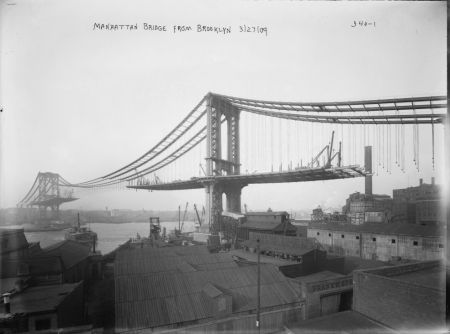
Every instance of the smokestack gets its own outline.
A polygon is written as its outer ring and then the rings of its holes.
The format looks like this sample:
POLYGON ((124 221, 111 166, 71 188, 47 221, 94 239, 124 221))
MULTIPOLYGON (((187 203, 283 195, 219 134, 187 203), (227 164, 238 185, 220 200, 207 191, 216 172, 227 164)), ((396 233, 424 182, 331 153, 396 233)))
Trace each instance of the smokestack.
POLYGON ((10 314, 11 313, 10 304, 10 293, 5 293, 1 296, 3 296, 4 306, 4 310, 6 314, 10 314))
POLYGON ((423 183, 423 179, 421 178, 420 178, 419 183, 420 187, 423 183))
POLYGON ((370 146, 366 146, 365 149, 365 154, 364 158, 365 162, 365 171, 371 175, 365 175, 365 194, 368 195, 372 195, 372 147, 370 146))
POLYGON ((432 185, 435 185, 435 177, 431 177, 431 181, 432 185))

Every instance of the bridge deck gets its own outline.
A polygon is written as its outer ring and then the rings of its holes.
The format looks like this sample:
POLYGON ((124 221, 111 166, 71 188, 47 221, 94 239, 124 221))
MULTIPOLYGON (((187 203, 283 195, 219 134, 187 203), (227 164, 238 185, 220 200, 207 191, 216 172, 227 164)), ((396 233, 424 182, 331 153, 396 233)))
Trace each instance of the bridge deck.
POLYGON ((77 200, 79 198, 64 198, 61 197, 57 198, 51 198, 40 200, 34 201, 29 203, 29 205, 44 206, 50 206, 59 205, 66 202, 69 202, 77 200))
POLYGON ((189 180, 182 180, 165 183, 136 185, 127 187, 133 189, 156 190, 173 190, 196 189, 203 188, 206 184, 215 183, 233 183, 243 185, 253 184, 272 183, 301 182, 339 179, 361 177, 367 175, 363 168, 356 166, 335 167, 327 168, 308 168, 291 171, 275 172, 247 174, 206 177, 194 177, 189 180))

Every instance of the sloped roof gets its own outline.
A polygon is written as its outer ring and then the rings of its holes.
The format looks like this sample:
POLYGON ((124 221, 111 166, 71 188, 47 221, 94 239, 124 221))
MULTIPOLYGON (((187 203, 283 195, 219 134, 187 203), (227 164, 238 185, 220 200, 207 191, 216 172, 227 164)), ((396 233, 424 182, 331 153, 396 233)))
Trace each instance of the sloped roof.
POLYGON ((62 272, 63 265, 60 256, 48 256, 41 255, 23 259, 5 260, 1 261, 0 266, 0 278, 14 277, 20 274, 27 275, 35 276, 46 275, 53 275, 58 274, 62 272))
POLYGON ((288 215, 288 212, 284 211, 266 211, 262 212, 249 212, 245 213, 245 216, 273 216, 288 215))
POLYGON ((398 332, 386 327, 355 311, 344 311, 316 318, 310 319, 294 324, 288 326, 289 332, 297 334, 304 333, 314 334, 333 333, 375 333, 379 334, 398 333, 398 332))
POLYGON ((286 231, 296 230, 296 227, 289 222, 287 221, 280 222, 274 221, 253 221, 255 220, 249 221, 248 220, 242 224, 241 227, 250 229, 261 230, 281 231, 288 230, 286 231))
POLYGON ((211 270, 237 267, 237 265, 229 254, 225 253, 220 253, 210 254, 205 246, 191 246, 187 247, 170 247, 162 249, 150 247, 120 251, 117 253, 115 263, 115 273, 117 276, 147 273, 172 272, 182 272, 211 270))
POLYGON ((368 233, 386 235, 397 235, 416 236, 431 237, 442 236, 445 234, 445 230, 437 226, 433 226, 429 225, 425 226, 417 224, 403 223, 391 222, 393 223, 365 223, 360 225, 346 224, 322 223, 311 223, 307 229, 314 229, 349 232, 360 233, 368 233))
MULTIPOLYGON (((274 245, 269 243, 265 243, 261 242, 260 245, 260 250, 263 251, 268 251, 281 253, 293 255, 298 255, 300 256, 310 252, 311 251, 316 248, 314 246, 306 247, 294 247, 287 245, 274 245)), ((252 248, 256 248, 258 243, 254 240, 247 240, 243 242, 242 241, 242 245, 252 248)))
POLYGON ((263 251, 271 251, 285 253, 285 254, 300 255, 307 253, 316 248, 316 241, 311 238, 304 238, 292 236, 288 236, 271 234, 254 232, 249 232, 249 240, 243 242, 242 244, 248 247, 256 248, 257 244, 255 240, 260 239, 260 249, 263 251))
MULTIPOLYGON (((158 256, 159 251, 154 253, 146 248, 121 253, 118 257, 115 264, 115 278, 116 328, 122 329, 158 327, 171 324, 206 318, 213 316, 209 298, 205 289, 213 294, 216 289, 221 292, 232 296, 232 308, 233 312, 250 310, 256 308, 257 266, 241 267, 230 263, 231 256, 225 253, 211 254, 207 256, 192 255, 198 251, 188 250, 192 254, 185 256, 158 256), (171 265, 175 267, 190 261, 197 271, 186 271, 172 270, 171 265), (199 266, 207 266, 201 270, 199 266)), ((261 307, 282 305, 297 302, 298 297, 289 282, 274 266, 266 265, 261 265, 261 307)))
MULTIPOLYGON (((32 313, 55 310, 60 303, 82 283, 81 283, 67 284, 47 285, 28 288, 21 292, 12 296, 11 299, 11 313, 32 313)), ((3 312, 3 304, 0 308, 3 312)))
POLYGON ((68 269, 72 267, 85 259, 89 256, 90 252, 89 246, 70 240, 65 240, 50 246, 43 249, 42 256, 59 256, 63 263, 65 269, 68 269))
MULTIPOLYGON (((146 275, 121 276, 115 279, 116 293, 116 328, 140 328, 157 327, 175 323, 207 318, 213 316, 206 296, 202 292, 205 286, 211 284, 232 296, 232 308, 233 312, 247 311, 256 308, 257 284, 257 266, 244 267, 210 271, 201 271, 185 273, 161 273, 146 275)), ((299 298, 288 281, 275 267, 268 265, 261 265, 261 307, 268 307, 298 302, 299 298)))

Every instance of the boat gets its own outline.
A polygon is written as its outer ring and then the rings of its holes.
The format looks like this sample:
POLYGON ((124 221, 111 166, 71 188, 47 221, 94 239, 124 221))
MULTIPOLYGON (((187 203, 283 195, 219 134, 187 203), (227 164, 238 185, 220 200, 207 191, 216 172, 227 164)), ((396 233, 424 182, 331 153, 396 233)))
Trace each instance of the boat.
POLYGON ((93 230, 92 232, 88 226, 81 226, 80 224, 79 213, 78 218, 77 225, 69 229, 65 234, 65 240, 70 240, 89 246, 91 250, 95 253, 95 250, 97 242, 97 235, 93 230))

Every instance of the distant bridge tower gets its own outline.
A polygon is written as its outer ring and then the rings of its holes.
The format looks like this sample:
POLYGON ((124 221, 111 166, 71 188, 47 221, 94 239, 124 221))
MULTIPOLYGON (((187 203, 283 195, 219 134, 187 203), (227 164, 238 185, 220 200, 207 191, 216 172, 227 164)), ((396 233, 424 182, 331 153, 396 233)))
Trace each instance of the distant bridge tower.
POLYGON ((18 207, 30 206, 38 206, 40 219, 49 219, 59 220, 59 208, 62 203, 76 200, 78 198, 73 198, 71 192, 65 194, 61 196, 60 186, 65 186, 68 182, 61 178, 59 174, 47 172, 43 173, 39 172, 35 180, 33 185, 26 196, 18 203, 18 207), (50 208, 51 213, 49 218, 47 215, 48 208, 50 208))
MULTIPOLYGON (((207 99, 207 135, 206 176, 231 175, 236 175, 240 174, 239 125, 240 110, 235 107, 223 99, 219 99, 209 92, 207 99), (227 125, 227 157, 222 157, 221 126, 224 121, 227 125)), ((241 190, 247 184, 229 182, 225 183, 215 181, 205 182, 206 198, 206 222, 210 227, 213 234, 218 232, 218 223, 222 210, 222 194, 226 193, 226 211, 241 212, 241 190)))

